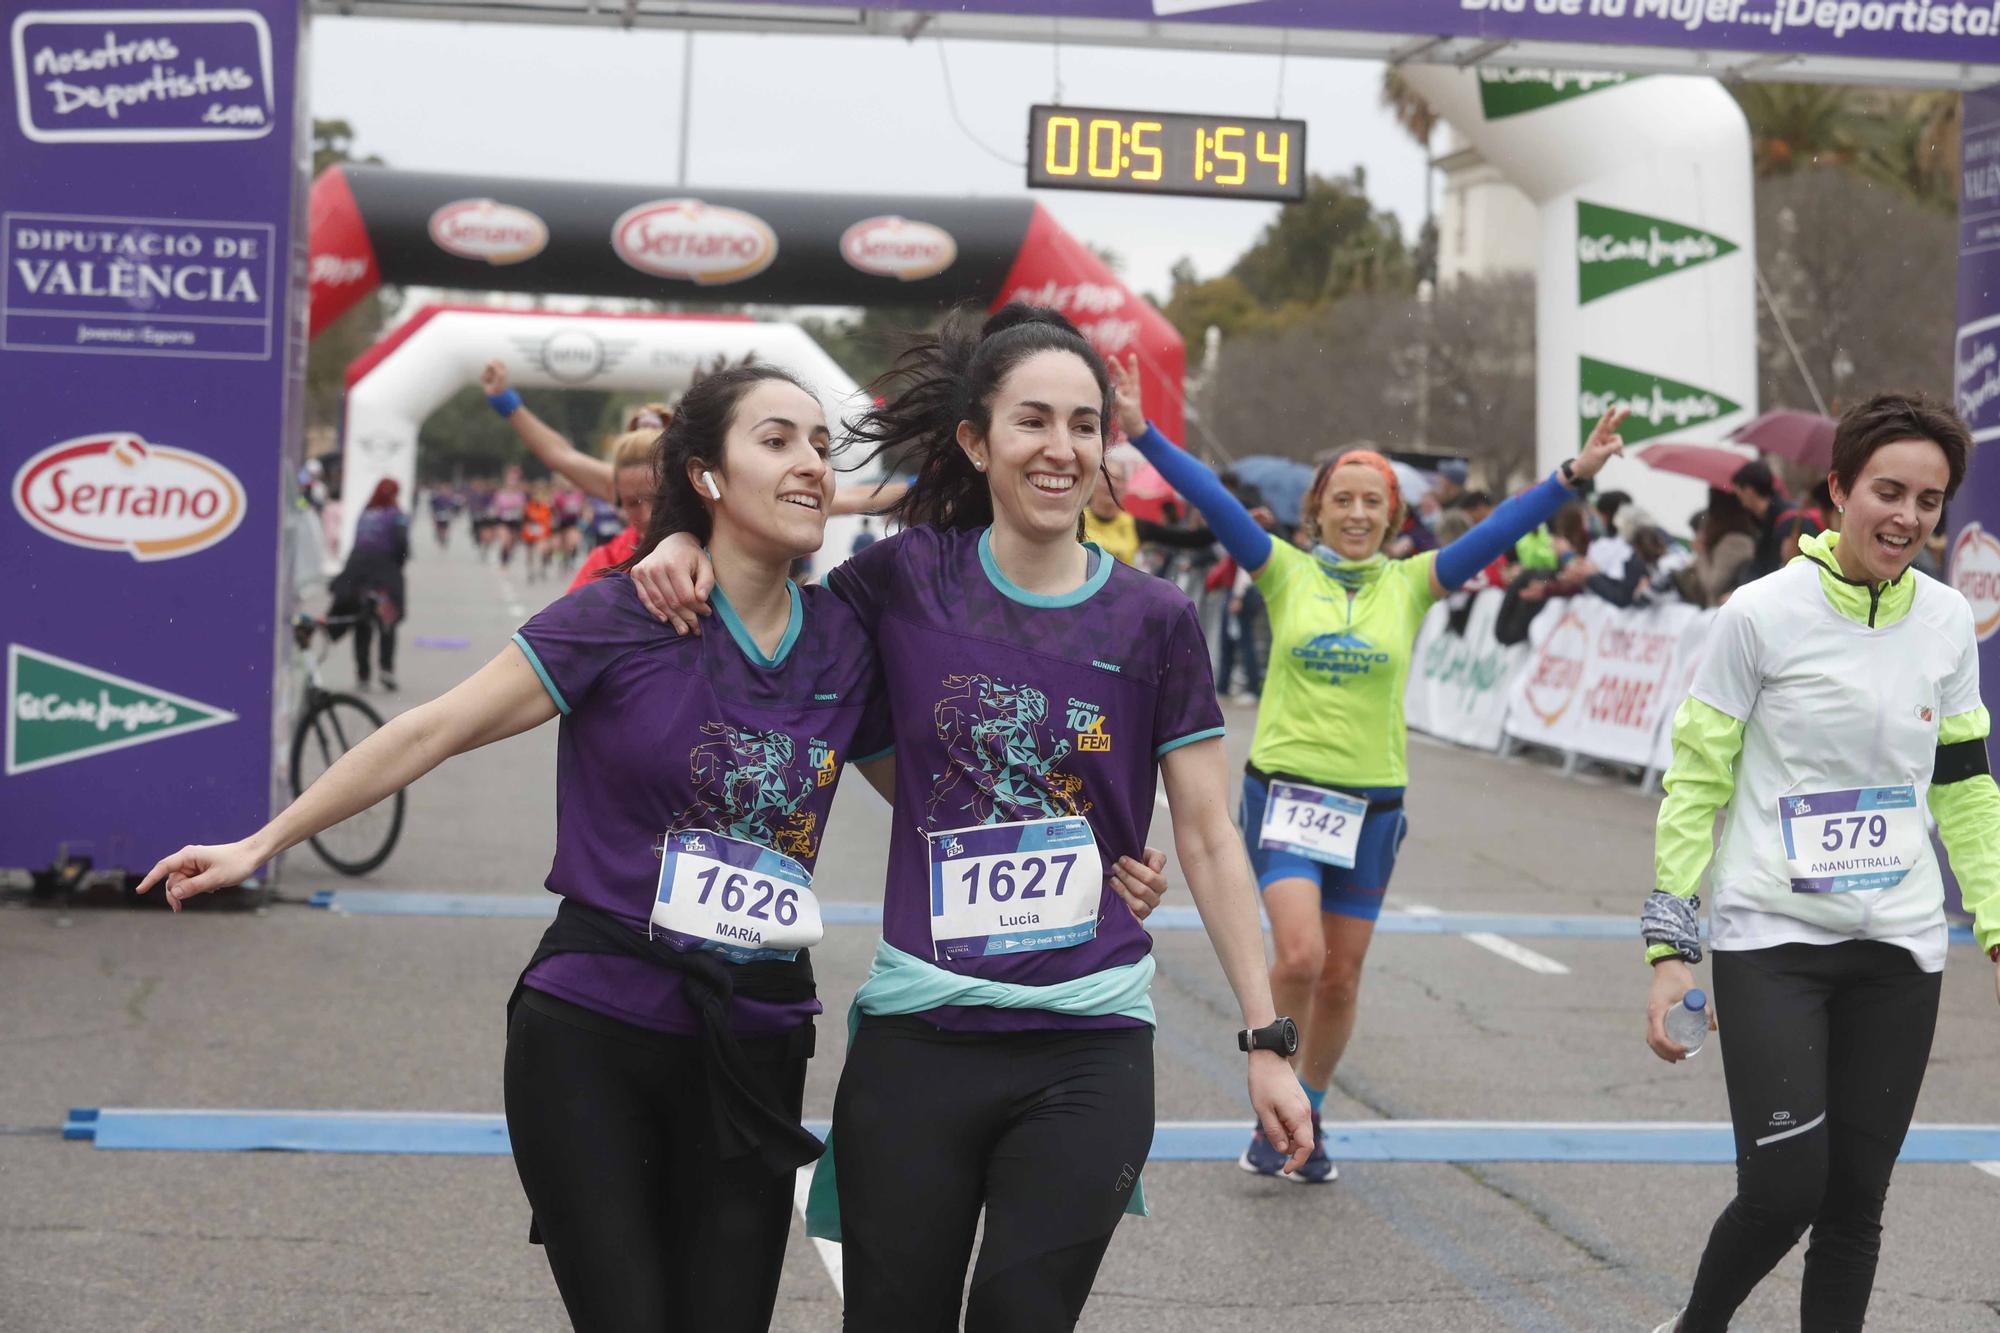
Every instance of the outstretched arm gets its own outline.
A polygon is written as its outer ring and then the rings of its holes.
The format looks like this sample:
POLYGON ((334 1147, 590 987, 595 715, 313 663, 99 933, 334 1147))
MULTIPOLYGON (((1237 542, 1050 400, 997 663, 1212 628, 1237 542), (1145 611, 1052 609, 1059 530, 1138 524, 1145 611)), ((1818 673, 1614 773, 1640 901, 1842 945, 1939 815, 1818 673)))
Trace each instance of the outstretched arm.
POLYGON ((444 695, 398 716, 347 752, 287 808, 256 833, 234 844, 187 846, 159 861, 136 888, 142 894, 164 878, 169 904, 178 912, 181 902, 198 894, 241 883, 278 854, 380 801, 419 778, 450 757, 527 730, 556 716, 556 707, 528 660, 511 644, 481 670, 444 695))
POLYGON ((506 419, 529 452, 542 464, 572 482, 585 493, 615 503, 614 470, 610 463, 578 450, 568 439, 545 423, 521 402, 518 392, 511 388, 505 364, 497 359, 488 362, 481 372, 480 384, 491 405, 506 419))
POLYGON ((1136 354, 1121 363, 1114 358, 1109 364, 1113 376, 1116 414, 1129 440, 1172 487, 1204 514, 1215 536, 1240 566, 1254 577, 1270 559, 1273 541, 1240 501, 1228 492, 1213 471, 1167 439, 1144 417, 1136 354))

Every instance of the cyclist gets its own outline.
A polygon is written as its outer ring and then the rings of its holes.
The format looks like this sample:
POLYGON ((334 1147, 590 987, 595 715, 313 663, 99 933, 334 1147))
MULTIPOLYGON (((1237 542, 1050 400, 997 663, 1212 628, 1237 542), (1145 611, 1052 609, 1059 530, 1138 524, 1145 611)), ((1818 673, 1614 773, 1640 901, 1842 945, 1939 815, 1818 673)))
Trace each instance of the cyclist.
POLYGON ((1919 397, 1883 394, 1851 407, 1836 425, 1829 481, 1840 531, 1800 536, 1800 555, 1781 570, 1739 588, 1719 612, 1688 698, 1678 710, 1656 841, 1656 884, 1642 919, 1653 975, 1647 1013, 1648 1045, 1665 1061, 1686 1058, 1664 1030, 1664 1017, 1688 992, 1698 960, 1698 887, 1709 869, 1714 983, 1737 1158, 1736 1195, 1713 1225, 1685 1311, 1661 1332, 1723 1330, 1749 1293, 1810 1227, 1799 1311, 1805 1330, 1861 1329, 1873 1288, 1886 1190, 1922 1084, 1936 1023, 1947 938, 1942 883, 1923 812, 1934 815, 2000 991, 2000 792, 1989 775, 1974 616, 1961 593, 1909 568, 1964 478, 1971 438, 1958 414, 1919 397), (1719 847, 1711 840, 1715 813, 1729 810, 1719 847))
MULTIPOLYGON (((1307 1106, 1284 1062, 1292 1030, 1270 1007, 1248 870, 1227 822, 1221 724, 1195 609, 1182 592, 1078 541, 1083 506, 1099 473, 1112 394, 1105 363, 1061 314, 1012 304, 980 325, 961 312, 903 356, 878 388, 890 397, 857 424, 859 439, 912 456, 918 478, 890 511, 913 525, 870 544, 827 579, 875 635, 892 698, 899 758, 882 943, 855 1007, 829 1142, 839 1161, 815 1174, 812 1231, 842 1238, 847 1328, 858 1330, 957 1328, 1018 1330, 1073 1327, 1121 1214, 1133 1208, 1153 1129, 1151 940, 1094 888, 1099 860, 1139 848, 1163 772, 1181 860, 1244 1019, 1250 1099, 1274 1143, 1309 1147, 1307 1106), (966 1296, 966 1271, 983 1209, 984 1239, 966 1296)), ((697 544, 679 537, 634 571, 659 614, 684 620, 703 578, 697 544)))
POLYGON ((1298 1073, 1314 1112, 1314 1150, 1302 1170, 1285 1173, 1285 1153, 1257 1128, 1239 1163, 1247 1170, 1313 1184, 1337 1178, 1317 1124, 1325 1093, 1353 1031, 1362 966, 1408 824, 1403 805, 1407 779, 1404 692, 1415 639, 1427 610, 1547 521, 1623 446, 1615 431, 1626 413, 1616 408, 1600 418, 1580 455, 1533 489, 1508 500, 1448 548, 1393 561, 1382 554, 1386 539, 1404 527, 1405 513, 1394 468, 1373 450, 1349 450, 1319 468, 1301 510, 1316 543, 1310 552, 1274 541, 1210 470, 1166 439, 1144 417, 1136 356, 1115 369, 1119 426, 1171 486, 1202 511, 1218 538, 1265 598, 1271 629, 1270 655, 1240 804, 1240 823, 1275 940, 1271 990, 1280 1011, 1304 1014, 1298 1073))

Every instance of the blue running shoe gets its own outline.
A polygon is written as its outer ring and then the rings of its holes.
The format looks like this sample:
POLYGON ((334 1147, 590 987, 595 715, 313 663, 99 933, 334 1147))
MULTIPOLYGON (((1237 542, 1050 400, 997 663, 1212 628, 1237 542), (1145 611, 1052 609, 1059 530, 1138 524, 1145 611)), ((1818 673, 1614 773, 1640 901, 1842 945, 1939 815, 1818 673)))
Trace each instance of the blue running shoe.
POLYGON ((1324 1148, 1324 1138, 1320 1113, 1316 1111, 1312 1114, 1313 1137, 1313 1147, 1306 1160, 1297 1170, 1283 1173, 1283 1178, 1293 1183, 1308 1184, 1326 1183, 1338 1178, 1337 1166, 1328 1158, 1324 1148))
POLYGON ((1287 1157, 1276 1150, 1268 1141, 1259 1126, 1254 1131, 1250 1143, 1239 1159, 1239 1166, 1246 1171, 1265 1176, 1279 1176, 1287 1157))

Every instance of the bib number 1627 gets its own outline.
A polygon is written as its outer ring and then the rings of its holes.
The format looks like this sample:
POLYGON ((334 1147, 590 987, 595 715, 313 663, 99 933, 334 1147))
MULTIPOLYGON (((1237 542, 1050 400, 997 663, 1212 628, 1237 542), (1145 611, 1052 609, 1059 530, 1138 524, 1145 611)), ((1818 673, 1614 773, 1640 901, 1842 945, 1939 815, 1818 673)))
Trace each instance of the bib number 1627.
POLYGON ((965 890, 966 906, 977 906, 983 889, 987 899, 994 903, 1021 902, 1064 895, 1078 859, 1077 853, 1061 853, 1048 856, 1026 856, 1017 861, 1004 857, 976 860, 964 865, 959 878, 959 886, 965 890))

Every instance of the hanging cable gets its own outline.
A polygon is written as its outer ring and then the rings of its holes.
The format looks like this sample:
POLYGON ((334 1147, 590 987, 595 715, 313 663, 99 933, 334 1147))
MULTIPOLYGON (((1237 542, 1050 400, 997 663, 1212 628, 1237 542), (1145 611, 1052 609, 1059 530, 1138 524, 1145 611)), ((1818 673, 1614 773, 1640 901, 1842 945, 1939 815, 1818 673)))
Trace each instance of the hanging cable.
POLYGON ((1289 28, 1281 30, 1281 41, 1276 88, 1274 119, 1282 119, 1284 115, 1284 100, 1289 48, 1289 28))
POLYGON ((964 136, 986 153, 1005 164, 1019 168, 1025 168, 1025 159, 1012 159, 981 140, 969 127, 961 115, 956 103, 954 86, 943 40, 940 36, 936 46, 943 75, 948 108, 953 119, 964 136))
POLYGON ((1061 59, 1062 52, 1061 41, 1061 20, 1059 16, 1053 20, 1054 39, 1052 44, 1053 86, 1052 102, 1060 106, 1064 98, 1061 59))

